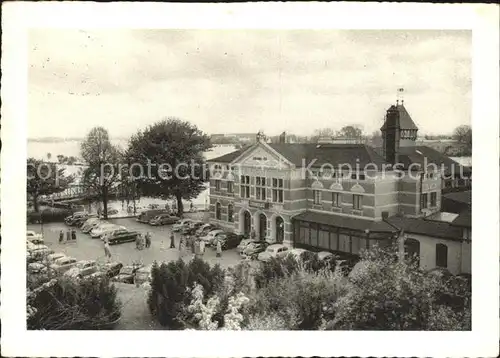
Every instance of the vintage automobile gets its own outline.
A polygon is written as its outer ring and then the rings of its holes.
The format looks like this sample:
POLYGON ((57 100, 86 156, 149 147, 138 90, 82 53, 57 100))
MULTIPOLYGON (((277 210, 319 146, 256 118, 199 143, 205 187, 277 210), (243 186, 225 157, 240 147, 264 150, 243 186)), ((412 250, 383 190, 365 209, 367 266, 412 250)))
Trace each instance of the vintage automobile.
POLYGON ((194 235, 197 230, 197 229, 203 225, 204 225, 204 222, 200 221, 194 221, 190 223, 189 223, 180 230, 180 232, 184 235, 194 235))
POLYGON ((148 223, 155 217, 162 214, 168 214, 167 210, 161 209, 151 209, 153 210, 148 210, 142 211, 139 215, 136 220, 139 222, 144 223, 148 223))
POLYGON ((76 266, 77 261, 75 258, 71 257, 63 257, 58 259, 54 261, 54 263, 50 265, 50 269, 56 272, 61 274, 76 266))
POLYGON ((259 242, 259 240, 252 239, 246 238, 242 240, 241 241, 236 248, 237 252, 241 254, 247 246, 251 243, 255 242, 259 242))
POLYGON ((276 258, 280 258, 285 257, 288 253, 288 247, 283 245, 284 244, 273 244, 268 246, 265 250, 266 251, 261 252, 257 255, 257 259, 260 261, 269 261, 272 257, 276 258))
POLYGON ((254 241, 250 243, 246 246, 246 247, 241 253, 240 255, 244 258, 256 259, 259 253, 263 252, 269 245, 267 242, 263 241, 254 241))
POLYGON ((85 233, 90 233, 92 229, 99 226, 100 225, 110 224, 109 222, 98 219, 97 220, 84 223, 84 224, 81 228, 82 232, 85 233))
POLYGON ((216 236, 213 243, 213 248, 216 248, 217 242, 220 241, 222 250, 227 250, 232 249, 238 247, 241 242, 245 237, 244 235, 237 234, 229 232, 225 232, 227 233, 223 233, 216 236))
POLYGON ((54 263, 56 260, 67 256, 63 253, 52 253, 54 254, 47 255, 46 260, 51 263, 54 263))
POLYGON ((35 232, 36 231, 29 230, 26 232, 27 240, 31 241, 37 239, 42 239, 43 241, 43 235, 35 232))
POLYGON ((77 277, 81 278, 92 274, 98 271, 98 267, 96 261, 92 260, 84 260, 76 262, 75 266, 71 268, 64 273, 64 275, 72 277, 77 277))
POLYGON ((205 236, 209 232, 216 229, 218 229, 220 228, 216 225, 211 223, 207 223, 202 225, 196 230, 195 235, 200 237, 201 236, 205 236))
POLYGON ((175 232, 181 231, 181 230, 192 222, 194 221, 191 219, 182 219, 177 222, 177 223, 172 226, 172 231, 175 232))
POLYGON ((102 237, 103 240, 107 239, 109 244, 109 245, 113 245, 127 242, 131 242, 135 241, 140 233, 136 231, 131 231, 123 227, 107 232, 102 237))
POLYGON ((132 284, 134 282, 134 278, 135 274, 140 268, 144 267, 144 265, 132 265, 130 266, 125 266, 120 270, 119 274, 112 278, 112 281, 132 284))
POLYGON ((75 212, 74 214, 69 216, 65 218, 65 223, 70 226, 74 226, 78 219, 79 220, 83 218, 85 219, 88 217, 89 213, 85 212, 75 212))
POLYGON ((146 282, 150 282, 152 279, 151 273, 152 265, 148 265, 148 266, 143 267, 136 271, 133 281, 136 286, 139 286, 146 282))
POLYGON ((149 223, 153 226, 157 226, 174 224, 180 220, 178 217, 165 213, 158 215, 151 219, 149 223))
POLYGON ((28 264, 28 272, 32 274, 36 274, 43 273, 47 271, 47 266, 44 264, 40 262, 33 262, 28 264))
POLYGON ((123 268, 123 264, 118 262, 108 262, 110 263, 106 263, 102 268, 101 266, 101 272, 102 272, 107 276, 111 278, 112 277, 114 277, 119 274, 121 269, 123 268))
POLYGON ((106 224, 100 225, 94 228, 90 231, 90 234, 92 238, 99 238, 103 235, 116 230, 119 229, 125 229, 125 227, 114 224, 108 224, 110 223, 106 224))
POLYGON ((225 233, 224 230, 220 229, 216 229, 209 232, 209 233, 204 236, 200 237, 200 240, 203 240, 205 243, 205 245, 210 246, 214 243, 214 241, 217 236, 225 233))

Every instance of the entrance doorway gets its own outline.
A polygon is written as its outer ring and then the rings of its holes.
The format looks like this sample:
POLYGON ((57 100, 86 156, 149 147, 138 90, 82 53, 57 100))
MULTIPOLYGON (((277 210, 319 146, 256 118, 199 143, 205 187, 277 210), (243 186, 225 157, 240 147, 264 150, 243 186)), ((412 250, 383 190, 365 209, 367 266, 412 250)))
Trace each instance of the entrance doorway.
POLYGON ((267 235, 267 219, 266 215, 261 213, 259 216, 259 239, 261 240, 265 240, 267 235))
POLYGON ((251 216, 249 212, 245 210, 243 214, 243 234, 247 236, 249 236, 251 231, 251 216))
POLYGON ((275 239, 277 243, 283 243, 284 239, 284 223, 283 219, 279 216, 277 216, 275 220, 275 230, 276 234, 275 239))

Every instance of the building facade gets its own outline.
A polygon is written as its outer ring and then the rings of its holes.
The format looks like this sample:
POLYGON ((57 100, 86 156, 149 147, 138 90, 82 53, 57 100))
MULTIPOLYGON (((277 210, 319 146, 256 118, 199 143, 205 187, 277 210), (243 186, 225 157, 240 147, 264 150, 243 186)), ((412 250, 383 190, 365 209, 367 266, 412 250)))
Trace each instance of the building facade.
MULTIPOLYGON (((419 221, 440 211, 443 171, 439 166, 414 169, 405 158, 409 156, 414 162, 424 158, 421 152, 414 147, 417 129, 403 105, 390 107, 387 113, 388 122, 382 128, 384 143, 383 154, 364 144, 306 143, 266 143, 263 135, 258 134, 255 145, 211 160, 210 199, 210 217, 212 222, 239 233, 249 235, 254 232, 257 238, 315 250, 323 250, 355 256, 363 249, 370 248, 373 244, 384 245, 390 244, 405 228, 390 221, 391 217, 402 217, 419 221), (402 157, 403 161, 401 167, 396 166, 402 157), (399 121, 399 110, 404 120, 399 121), (408 154, 413 149, 414 155, 408 154)), ((426 253, 432 251, 428 240, 416 232, 414 239, 420 242, 426 253)), ((422 268, 429 268, 436 255, 435 253, 422 255, 422 268)), ((450 244, 447 256, 457 257, 456 244, 450 244)), ((449 259, 450 267, 455 271, 459 270, 455 259, 449 259)), ((447 237, 439 239, 454 241, 454 237, 447 237)), ((441 260, 443 249, 439 247, 441 260)), ((462 237, 455 238, 460 242, 462 237)))

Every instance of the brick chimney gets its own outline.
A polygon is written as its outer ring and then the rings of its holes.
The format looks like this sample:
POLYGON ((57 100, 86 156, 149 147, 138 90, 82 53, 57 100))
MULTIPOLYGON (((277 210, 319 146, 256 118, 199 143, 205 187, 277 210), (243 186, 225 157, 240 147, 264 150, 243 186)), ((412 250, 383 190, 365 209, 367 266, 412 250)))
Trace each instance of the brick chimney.
POLYGON ((280 136, 279 137, 279 143, 286 143, 286 132, 282 132, 280 136))

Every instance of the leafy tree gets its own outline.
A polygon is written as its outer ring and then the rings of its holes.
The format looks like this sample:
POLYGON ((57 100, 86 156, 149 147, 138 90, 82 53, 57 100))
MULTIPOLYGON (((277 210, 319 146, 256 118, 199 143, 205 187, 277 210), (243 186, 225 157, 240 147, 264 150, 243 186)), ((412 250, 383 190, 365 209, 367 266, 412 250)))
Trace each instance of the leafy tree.
POLYGON ((102 127, 94 127, 87 135, 81 145, 81 155, 88 166, 83 173, 82 184, 92 193, 96 193, 103 204, 103 212, 104 218, 107 218, 107 208, 110 192, 118 185, 119 175, 119 163, 121 156, 117 147, 111 144, 108 131, 102 127))
POLYGON ((64 172, 64 168, 57 168, 56 163, 48 163, 32 158, 28 158, 27 163, 27 193, 31 198, 35 212, 39 212, 38 199, 40 195, 48 195, 60 192, 66 189, 73 180, 73 176, 65 176, 64 172))
POLYGON ((331 128, 323 128, 319 129, 316 129, 310 139, 310 142, 314 143, 318 142, 318 141, 321 137, 325 137, 332 138, 335 136, 335 133, 333 129, 331 128))
POLYGON ((128 152, 132 161, 137 164, 131 172, 138 183, 142 194, 147 196, 158 197, 165 199, 172 197, 176 199, 179 216, 183 214, 183 206, 182 199, 190 200, 196 197, 204 190, 205 174, 203 153, 211 148, 210 138, 195 126, 187 122, 174 118, 170 118, 156 123, 132 136, 129 145, 128 152))
POLYGON ((344 126, 341 130, 337 132, 337 136, 342 138, 357 139, 362 139, 363 135, 362 129, 358 126, 348 125, 349 126, 344 126))
POLYGON ((463 146, 466 152, 465 155, 470 155, 472 152, 472 130, 470 126, 468 125, 462 125, 454 129, 453 137, 459 144, 463 146))

